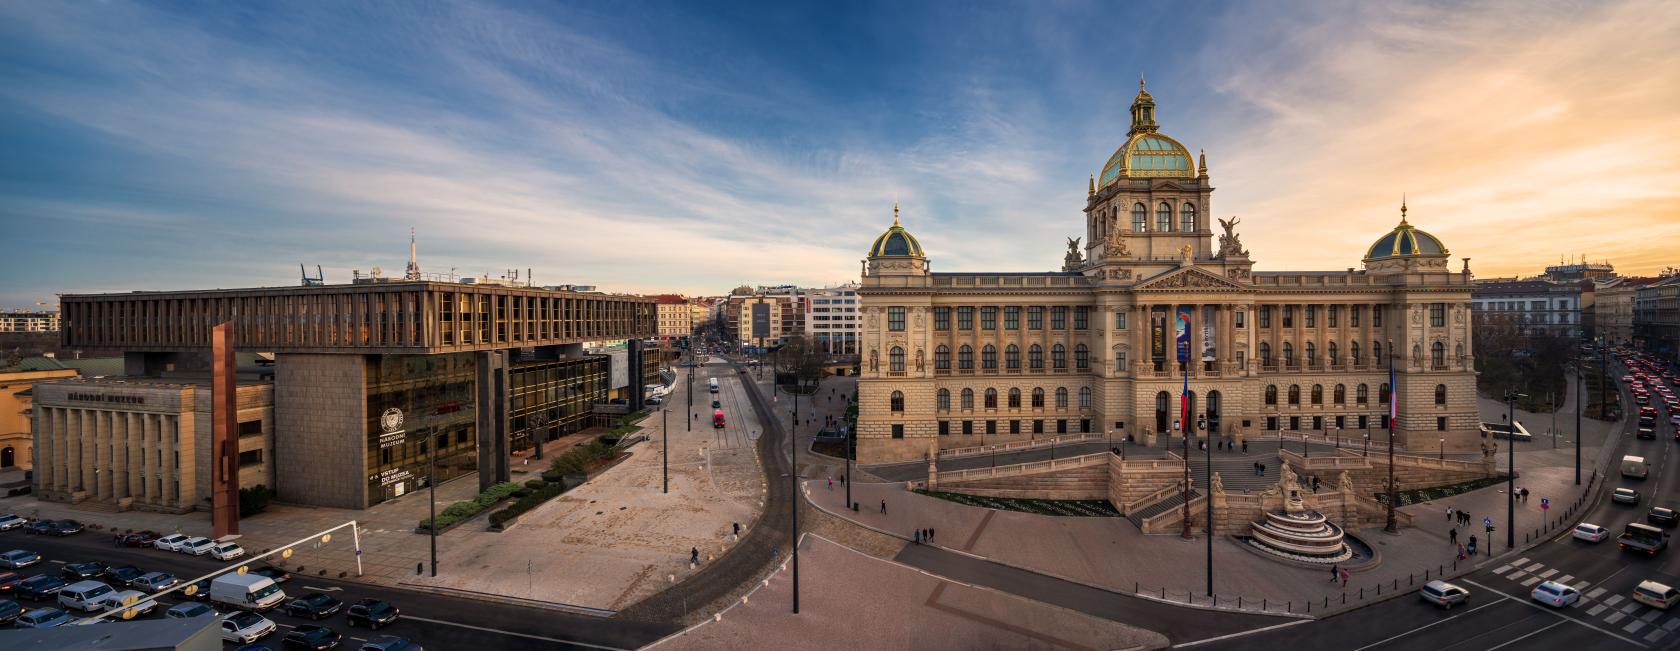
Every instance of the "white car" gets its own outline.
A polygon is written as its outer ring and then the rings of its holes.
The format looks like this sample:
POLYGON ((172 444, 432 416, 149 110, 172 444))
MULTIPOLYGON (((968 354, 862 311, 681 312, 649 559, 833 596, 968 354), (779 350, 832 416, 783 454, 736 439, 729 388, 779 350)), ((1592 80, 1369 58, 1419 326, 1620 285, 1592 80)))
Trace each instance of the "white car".
POLYGON ((238 611, 224 616, 221 625, 221 636, 224 641, 233 642, 237 644, 247 644, 252 643, 276 631, 276 623, 260 615, 247 611, 238 611))
POLYGON ((181 544, 189 540, 189 537, 181 534, 172 534, 157 539, 153 544, 154 548, 166 551, 178 551, 181 544))
POLYGON ((129 599, 133 599, 132 605, 136 610, 135 616, 138 617, 150 614, 159 606, 157 601, 148 599, 147 595, 137 590, 122 590, 103 597, 100 601, 101 609, 111 609, 124 605, 129 599))
POLYGON ((5 531, 20 527, 27 523, 27 519, 11 514, 0 515, 0 531, 5 531))
POLYGON ((1531 593, 1531 598, 1542 603, 1559 608, 1566 607, 1577 602, 1581 596, 1579 592, 1573 588, 1553 581, 1545 581, 1535 587, 1531 593))
POLYGON ((223 561, 231 560, 243 556, 246 552, 242 547, 235 543, 216 544, 211 550, 210 553, 213 558, 223 561))
POLYGON ((1572 532, 1572 537, 1577 539, 1595 543, 1601 542, 1607 538, 1610 532, 1607 528, 1594 524, 1584 522, 1577 525, 1572 532))
POLYGON ((177 551, 197 556, 209 553, 215 545, 214 541, 205 537, 196 537, 183 542, 177 549, 177 551))

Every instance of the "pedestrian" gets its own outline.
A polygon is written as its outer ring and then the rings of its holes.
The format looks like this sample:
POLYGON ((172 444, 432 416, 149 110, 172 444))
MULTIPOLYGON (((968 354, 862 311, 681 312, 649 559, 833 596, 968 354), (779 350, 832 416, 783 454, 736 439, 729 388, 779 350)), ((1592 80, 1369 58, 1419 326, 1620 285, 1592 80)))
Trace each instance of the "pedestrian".
POLYGON ((694 547, 691 547, 691 564, 697 565, 699 561, 699 556, 698 549, 694 547))
POLYGON ((841 478, 841 484, 844 486, 846 482, 846 475, 841 475, 840 480, 841 478))
POLYGON ((930 540, 934 537, 935 531, 935 529, 931 528, 929 528, 928 532, 930 540))
POLYGON ((1461 561, 1467 558, 1465 546, 1463 545, 1458 545, 1457 559, 1461 561))
POLYGON ((739 538, 740 531, 740 527, 739 522, 733 522, 733 532, 736 537, 739 538))
POLYGON ((1261 463, 1260 468, 1262 476, 1264 476, 1267 470, 1267 464, 1263 463, 1261 463))
POLYGON ((1349 572, 1344 568, 1340 570, 1340 576, 1343 588, 1347 583, 1349 576, 1349 572))
POLYGON ((1449 531, 1449 538, 1451 543, 1456 544, 1458 536, 1456 528, 1454 528, 1449 531))
POLYGON ((916 529, 913 535, 913 544, 920 544, 921 540, 921 529, 916 529))
POLYGON ((1455 509, 1449 505, 1445 510, 1448 520, 1453 520, 1455 513, 1455 509))
POLYGON ((832 490, 833 484, 833 478, 831 477, 827 479, 827 489, 832 490))
POLYGON ((1331 569, 1331 577, 1330 582, 1334 583, 1338 580, 1339 576, 1339 565, 1333 565, 1331 569))
POLYGON ((886 514, 887 510, 887 505, 886 500, 882 499, 880 507, 882 514, 886 514))

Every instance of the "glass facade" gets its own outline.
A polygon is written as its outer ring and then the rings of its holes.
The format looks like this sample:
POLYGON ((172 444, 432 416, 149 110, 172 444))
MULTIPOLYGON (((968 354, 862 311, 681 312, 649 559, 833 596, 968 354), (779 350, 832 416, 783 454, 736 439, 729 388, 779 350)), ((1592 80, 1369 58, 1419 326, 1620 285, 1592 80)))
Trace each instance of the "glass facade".
POLYGON ((436 479, 440 482, 475 471, 477 439, 474 406, 475 363, 472 353, 437 355, 387 355, 366 357, 366 432, 368 451, 368 505, 389 500, 426 485, 428 464, 436 451, 436 479))
MULTIPOLYGON (((529 449, 535 441, 551 441, 589 426, 593 404, 608 402, 610 357, 593 356, 579 359, 519 362, 510 369, 510 449, 517 452, 529 449)), ((657 357, 649 354, 646 359, 657 369, 657 357)))

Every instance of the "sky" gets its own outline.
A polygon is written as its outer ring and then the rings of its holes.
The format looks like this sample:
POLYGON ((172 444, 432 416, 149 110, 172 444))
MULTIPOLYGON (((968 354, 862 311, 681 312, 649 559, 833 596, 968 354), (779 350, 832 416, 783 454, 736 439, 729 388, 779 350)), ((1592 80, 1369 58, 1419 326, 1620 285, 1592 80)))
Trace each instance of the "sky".
POLYGON ((1623 273, 1652 274, 1680 260, 1680 3, 1656 1, 1459 3, 765 2, 388 2, 0 2, 0 308, 31 307, 60 293, 297 285, 299 263, 337 283, 375 267, 400 275, 414 228, 423 271, 468 276, 531 269, 538 284, 591 284, 614 292, 720 294, 740 284, 830 285, 855 279, 870 242, 891 222, 894 201, 940 271, 1033 271, 1059 268, 1067 237, 1082 235, 1086 181, 1124 140, 1139 76, 1146 75, 1163 132, 1208 155, 1215 217, 1240 216, 1239 233, 1262 271, 1355 268, 1368 245, 1395 225, 1404 194, 1411 223, 1438 236, 1480 276, 1531 274, 1570 255, 1611 262, 1623 273))

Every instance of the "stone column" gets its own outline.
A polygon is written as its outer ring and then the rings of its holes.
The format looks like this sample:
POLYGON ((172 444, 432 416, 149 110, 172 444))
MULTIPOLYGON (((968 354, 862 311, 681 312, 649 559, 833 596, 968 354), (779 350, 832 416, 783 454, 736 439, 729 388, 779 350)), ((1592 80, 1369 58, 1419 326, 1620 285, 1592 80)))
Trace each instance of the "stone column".
POLYGON ((77 491, 84 490, 83 481, 84 472, 88 472, 83 459, 82 442, 85 438, 84 423, 86 411, 77 409, 72 411, 67 441, 69 452, 70 476, 67 491, 72 493, 77 491))
POLYGON ((161 481, 160 504, 164 506, 175 506, 178 498, 178 490, 176 484, 178 478, 175 466, 175 458, 179 451, 174 442, 176 433, 174 418, 169 415, 160 415, 159 429, 160 437, 159 449, 162 456, 159 466, 159 477, 161 481))
POLYGON ((128 441, 130 430, 131 414, 126 412, 115 412, 111 424, 112 434, 112 484, 110 497, 114 502, 128 496, 130 469, 130 459, 128 441))
POLYGON ((127 428, 128 426, 126 461, 128 468, 128 483, 125 496, 136 499, 142 494, 144 457, 141 445, 144 436, 143 419, 144 414, 132 413, 128 416, 127 428))
POLYGON ((147 413, 137 414, 139 429, 138 445, 140 453, 140 463, 139 461, 141 489, 139 494, 145 504, 155 505, 157 498, 155 493, 158 474, 155 464, 157 449, 155 442, 155 415, 147 413))
POLYGON ((54 432, 53 409, 36 406, 33 426, 34 430, 34 458, 35 486, 38 491, 52 490, 54 479, 56 475, 54 466, 56 459, 52 450, 54 432))
POLYGON ((90 418, 91 424, 89 442, 91 449, 89 456, 92 468, 92 479, 88 490, 90 499, 96 501, 105 501, 107 497, 107 488, 110 474, 108 412, 102 411, 93 411, 90 418))

